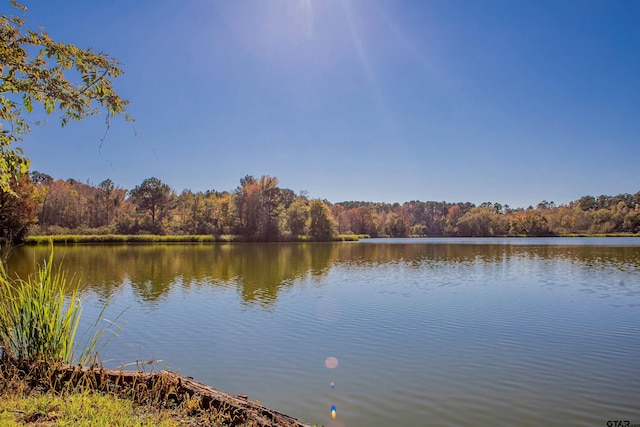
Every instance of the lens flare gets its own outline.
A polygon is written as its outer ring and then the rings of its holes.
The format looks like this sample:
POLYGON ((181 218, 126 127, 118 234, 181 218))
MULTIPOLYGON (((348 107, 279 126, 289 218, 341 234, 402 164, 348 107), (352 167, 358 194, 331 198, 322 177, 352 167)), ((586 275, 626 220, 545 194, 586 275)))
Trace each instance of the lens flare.
POLYGON ((331 407, 331 415, 332 419, 335 419, 337 415, 336 410, 336 409, 335 405, 331 407))
POLYGON ((334 357, 328 357, 325 361, 325 366, 330 369, 333 369, 337 367, 338 365, 338 359, 334 357))

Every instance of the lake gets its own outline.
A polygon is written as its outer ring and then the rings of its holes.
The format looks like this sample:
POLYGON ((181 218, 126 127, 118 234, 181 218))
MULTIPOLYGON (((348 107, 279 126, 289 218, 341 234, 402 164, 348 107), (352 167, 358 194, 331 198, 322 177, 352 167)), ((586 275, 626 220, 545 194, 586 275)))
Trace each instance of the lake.
MULTIPOLYGON (((105 366, 135 368, 137 363, 161 359, 146 370, 168 368, 233 394, 247 394, 250 399, 309 423, 330 426, 416 426, 439 425, 474 426, 516 425, 521 426, 605 426, 608 420, 626 420, 640 424, 640 238, 553 238, 545 239, 372 239, 359 242, 321 243, 122 245, 55 246, 55 257, 81 280, 85 327, 95 319, 103 303, 110 299, 107 317, 113 319, 125 309, 123 331, 101 352, 105 366), (335 406, 337 417, 332 419, 331 408, 335 406)), ((48 247, 20 247, 13 252, 9 268, 24 275, 49 254, 48 247)))

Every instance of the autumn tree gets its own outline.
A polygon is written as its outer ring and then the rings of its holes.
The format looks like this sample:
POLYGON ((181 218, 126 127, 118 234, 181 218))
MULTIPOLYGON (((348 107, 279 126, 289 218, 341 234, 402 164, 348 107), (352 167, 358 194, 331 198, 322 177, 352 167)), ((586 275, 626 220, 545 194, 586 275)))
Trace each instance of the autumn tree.
POLYGON ((236 228, 238 220, 238 216, 236 210, 235 195, 228 192, 222 192, 217 198, 215 207, 216 227, 215 233, 220 234, 231 234, 236 228))
POLYGON ((106 179, 99 184, 94 198, 96 206, 96 217, 94 221, 94 226, 105 226, 112 223, 117 213, 118 209, 121 205, 125 197, 126 192, 117 187, 111 179, 106 179))
POLYGON ((519 213, 514 215, 510 223, 509 234, 514 235, 522 235, 532 237, 550 236, 554 234, 549 228, 547 219, 543 215, 531 212, 527 212, 523 213, 519 213))
POLYGON ((331 213, 335 220, 338 228, 338 232, 344 234, 351 234, 349 219, 347 215, 347 212, 343 206, 344 205, 337 203, 339 204, 333 204, 330 208, 331 213))
POLYGON ((360 234, 367 234, 373 236, 377 236, 377 231, 372 209, 370 206, 361 206, 349 210, 348 213, 350 227, 353 233, 360 234))
POLYGON ((41 222, 46 211, 47 203, 47 198, 49 190, 49 185, 53 182, 53 178, 49 175, 35 171, 31 172, 31 179, 35 186, 38 194, 38 198, 40 206, 40 212, 39 217, 41 222))
POLYGON ((384 233, 392 237, 407 237, 408 234, 408 230, 405 223, 399 215, 394 212, 391 212, 385 216, 384 233))
POLYGON ((501 214, 497 213, 493 205, 489 206, 485 205, 484 206, 473 208, 462 216, 458 221, 457 226, 459 236, 468 237, 486 237, 503 236, 507 234, 509 224, 507 219, 501 214))
POLYGON ((40 207, 39 224, 42 231, 47 231, 51 226, 62 227, 69 229, 77 229, 80 227, 87 227, 89 224, 89 199, 92 199, 95 189, 72 179, 67 180, 55 180, 50 182, 46 188, 46 191, 40 190, 43 195, 43 202, 40 207))
POLYGON ((258 227, 258 216, 259 194, 260 189, 256 179, 252 175, 248 175, 240 179, 240 186, 236 188, 235 193, 236 194, 235 201, 238 218, 238 232, 248 238, 251 238, 257 235, 258 227))
MULTIPOLYGON (((32 30, 25 27, 26 22, 23 16, 1 14, 0 19, 0 190, 11 192, 11 179, 21 177, 28 169, 30 164, 21 147, 16 146, 31 129, 23 113, 31 113, 36 105, 40 105, 48 115, 59 110, 62 127, 70 120, 79 120, 106 110, 107 127, 111 117, 124 113, 128 102, 120 97, 112 87, 112 80, 122 74, 120 63, 114 58, 102 53, 94 53, 91 48, 81 49, 73 45, 55 41, 45 32, 40 29, 32 30)), ((27 8, 13 0, 12 5, 18 14, 25 15, 27 8)))
POLYGON ((258 182, 260 191, 259 210, 259 233, 258 235, 260 239, 269 241, 278 239, 280 234, 278 219, 283 210, 281 203, 282 199, 282 191, 278 186, 278 181, 276 177, 262 176, 258 182))
MULTIPOLYGON (((640 233, 640 193, 593 197, 587 196, 564 205, 544 201, 527 209, 509 207, 498 203, 484 203, 477 207, 471 203, 420 202, 414 201, 403 203, 344 202, 331 205, 327 201, 315 200, 312 204, 304 194, 296 195, 291 190, 279 188, 276 178, 264 176, 258 179, 248 176, 240 180, 240 185, 234 192, 193 192, 187 189, 177 197, 167 185, 155 178, 150 178, 132 190, 128 199, 123 198, 126 192, 107 179, 97 186, 72 180, 58 180, 35 171, 32 175, 36 190, 32 199, 39 204, 39 232, 55 234, 72 232, 79 234, 112 233, 134 234, 142 231, 177 234, 234 234, 247 240, 268 241, 308 234, 317 240, 329 240, 337 233, 364 232, 368 234, 400 237, 408 235, 489 236, 523 235, 530 236, 560 235, 574 233, 640 233)), ((10 184, 19 188, 16 180, 10 184)))
POLYGON ((28 175, 24 174, 18 178, 11 178, 9 184, 12 192, 0 189, 0 242, 7 242, 11 243, 21 241, 27 232, 30 225, 36 223, 36 215, 38 204, 36 198, 36 188, 28 175))
POLYGON ((448 224, 447 217, 451 205, 444 202, 431 202, 411 201, 403 205, 404 215, 407 218, 410 225, 410 234, 419 235, 437 236, 444 235, 448 224))
POLYGON ((248 175, 240 180, 240 185, 235 192, 235 200, 239 223, 239 232, 248 240, 264 240, 269 241, 278 240, 280 233, 280 219, 287 207, 283 202, 285 198, 290 199, 290 189, 285 192, 278 187, 278 181, 276 177, 264 176, 256 180, 252 175, 248 175))
POLYGON ((177 228, 182 232, 189 234, 196 234, 194 230, 198 221, 197 216, 199 200, 196 200, 196 196, 190 189, 186 189, 181 192, 176 201, 176 209, 177 215, 174 216, 174 221, 177 222, 177 228))
POLYGON ((459 220, 464 214, 460 205, 457 204, 450 207, 447 213, 444 231, 446 235, 457 235, 457 224, 459 220))
POLYGON ((444 202, 436 202, 432 201, 424 203, 424 209, 426 232, 425 234, 431 236, 443 236, 446 225, 446 221, 450 206, 450 205, 444 202))
POLYGON ((205 193, 201 192, 194 193, 188 189, 183 191, 177 199, 176 205, 177 209, 178 230, 180 234, 184 233, 189 234, 215 234, 219 222, 216 216, 216 195, 213 191, 205 193))
POLYGON ((625 216, 622 226, 622 231, 625 232, 636 233, 640 233, 640 206, 638 206, 633 210, 629 211, 625 216))

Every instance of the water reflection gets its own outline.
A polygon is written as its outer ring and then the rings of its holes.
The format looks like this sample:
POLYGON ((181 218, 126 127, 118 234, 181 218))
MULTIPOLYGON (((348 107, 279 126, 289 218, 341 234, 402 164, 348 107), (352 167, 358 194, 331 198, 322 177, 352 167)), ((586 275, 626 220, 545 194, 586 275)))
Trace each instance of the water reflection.
MULTIPOLYGON (((231 284, 236 285, 246 303, 256 302, 267 305, 275 301, 281 288, 308 274, 321 275, 325 273, 336 256, 339 246, 334 244, 217 244, 213 245, 194 244, 190 245, 76 245, 56 247, 54 260, 81 280, 85 290, 91 290, 106 299, 118 288, 128 281, 136 296, 147 302, 156 302, 177 285, 190 286, 205 284, 226 285, 231 284)), ((22 277, 32 273, 34 265, 41 264, 49 255, 49 247, 23 247, 15 250, 9 262, 9 269, 22 277)))
MULTIPOLYGON (((65 268, 80 279, 83 287, 106 299, 124 284, 129 283, 135 295, 142 300, 151 303, 157 302, 177 286, 236 286, 245 303, 257 303, 266 307, 275 302, 281 290, 308 276, 323 276, 335 265, 349 265, 353 267, 390 264, 401 264, 410 268, 438 267, 444 262, 451 266, 480 264, 484 268, 499 267, 510 261, 521 259, 548 262, 555 265, 561 262, 578 267, 586 267, 590 273, 618 271, 626 275, 637 276, 640 272, 640 246, 605 246, 562 244, 563 239, 555 239, 556 244, 541 244, 531 245, 482 242, 461 244, 448 241, 378 241, 374 243, 338 243, 316 244, 291 243, 249 244, 98 245, 55 246, 55 262, 62 262, 65 268)), ((49 256, 49 248, 24 246, 14 250, 8 268, 23 277, 32 272, 35 264, 41 263, 49 256)), ((618 287, 634 294, 638 291, 622 278, 615 283, 604 281, 598 291, 605 292, 611 287, 618 287)))
MULTIPOLYGON (((362 426, 423 425, 427 419, 434 425, 510 425, 531 426, 598 425, 614 415, 629 420, 638 413, 640 358, 640 239, 624 240, 621 245, 576 244, 579 240, 421 240, 318 244, 237 244, 56 246, 56 258, 79 277, 87 290, 87 320, 101 309, 92 292, 106 298, 113 295, 111 311, 116 314, 127 307, 128 324, 103 355, 108 368, 140 360, 163 359, 169 367, 235 394, 247 394, 273 408, 316 424, 362 426)), ((15 251, 9 266, 23 275, 48 256, 48 247, 22 247, 15 251)))

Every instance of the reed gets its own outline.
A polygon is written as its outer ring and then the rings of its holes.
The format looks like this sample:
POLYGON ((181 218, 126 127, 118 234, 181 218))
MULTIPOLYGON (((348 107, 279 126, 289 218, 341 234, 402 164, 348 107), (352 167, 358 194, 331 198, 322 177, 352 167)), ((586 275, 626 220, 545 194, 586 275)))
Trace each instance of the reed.
POLYGON ((53 249, 48 259, 39 267, 35 274, 23 279, 9 277, 4 265, 0 262, 0 340, 3 358, 22 364, 50 361, 85 364, 94 362, 97 355, 98 346, 104 346, 118 331, 104 341, 108 327, 96 328, 103 317, 107 305, 106 303, 93 326, 95 333, 79 346, 75 343, 82 312, 81 303, 78 292, 78 281, 68 277, 60 267, 53 268, 53 249))
POLYGON ((337 241, 358 241, 362 239, 368 239, 371 237, 367 234, 340 234, 334 239, 337 241))
POLYGON ((122 235, 111 234, 107 235, 55 235, 27 236, 24 243, 37 245, 54 243, 57 244, 77 244, 94 243, 98 244, 109 243, 197 243, 220 242, 231 242, 237 240, 236 236, 232 235, 122 235))

